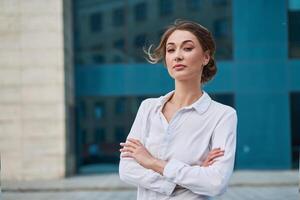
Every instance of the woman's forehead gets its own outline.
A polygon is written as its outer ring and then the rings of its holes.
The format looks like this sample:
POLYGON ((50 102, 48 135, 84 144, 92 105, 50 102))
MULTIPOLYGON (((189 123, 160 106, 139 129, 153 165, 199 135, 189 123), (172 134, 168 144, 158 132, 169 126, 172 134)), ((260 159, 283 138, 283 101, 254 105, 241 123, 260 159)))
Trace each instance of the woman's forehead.
POLYGON ((167 40, 167 45, 170 44, 176 45, 178 44, 187 43, 185 42, 199 43, 197 38, 194 34, 189 31, 183 30, 176 30, 172 33, 171 33, 167 40))

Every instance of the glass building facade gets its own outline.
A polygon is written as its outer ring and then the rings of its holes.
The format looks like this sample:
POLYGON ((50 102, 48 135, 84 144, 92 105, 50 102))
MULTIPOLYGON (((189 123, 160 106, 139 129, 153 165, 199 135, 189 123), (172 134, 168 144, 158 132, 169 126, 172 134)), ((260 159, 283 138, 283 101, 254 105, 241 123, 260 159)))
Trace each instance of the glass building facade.
POLYGON ((129 132, 139 106, 143 99, 150 97, 157 97, 163 95, 173 89, 173 81, 162 64, 153 65, 146 62, 143 50, 152 44, 157 45, 162 34, 168 25, 176 19, 186 19, 195 21, 205 26, 213 33, 217 46, 216 57, 218 69, 218 73, 214 80, 203 87, 213 99, 236 108, 239 116, 238 141, 236 163, 236 169, 288 169, 296 166, 299 161, 300 133, 296 121, 300 116, 299 104, 300 84, 300 47, 299 18, 300 6, 297 0, 271 2, 258 0, 244 2, 235 0, 87 0, 74 0, 74 16, 76 103, 77 137, 76 141, 79 171, 83 172, 91 166, 96 172, 107 171, 106 166, 114 172, 119 161, 119 143, 124 140, 129 132))

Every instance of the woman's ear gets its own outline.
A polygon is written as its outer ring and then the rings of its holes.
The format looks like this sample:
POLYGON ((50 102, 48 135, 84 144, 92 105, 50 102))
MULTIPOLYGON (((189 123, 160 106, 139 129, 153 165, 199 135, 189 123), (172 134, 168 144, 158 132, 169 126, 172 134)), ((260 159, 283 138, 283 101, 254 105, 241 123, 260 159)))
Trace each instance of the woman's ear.
POLYGON ((204 53, 204 66, 208 64, 210 59, 210 51, 208 50, 207 49, 204 53))

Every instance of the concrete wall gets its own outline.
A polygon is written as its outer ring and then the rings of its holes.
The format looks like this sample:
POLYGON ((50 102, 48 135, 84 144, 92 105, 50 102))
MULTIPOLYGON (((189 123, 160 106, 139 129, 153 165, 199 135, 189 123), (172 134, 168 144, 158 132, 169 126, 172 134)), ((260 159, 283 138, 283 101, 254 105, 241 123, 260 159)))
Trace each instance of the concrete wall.
MULTIPOLYGON (((9 180, 48 179, 66 176, 66 161, 67 153, 71 154, 67 149, 67 133, 69 129, 65 122, 69 120, 67 112, 73 103, 72 80, 67 80, 68 74, 72 73, 72 53, 65 56, 65 52, 70 52, 72 39, 64 41, 64 22, 63 13, 67 13, 69 9, 63 9, 63 0, 0 0, 0 149, 2 162, 1 175, 2 179, 9 180)), ((65 23, 70 24, 70 20, 65 23)))

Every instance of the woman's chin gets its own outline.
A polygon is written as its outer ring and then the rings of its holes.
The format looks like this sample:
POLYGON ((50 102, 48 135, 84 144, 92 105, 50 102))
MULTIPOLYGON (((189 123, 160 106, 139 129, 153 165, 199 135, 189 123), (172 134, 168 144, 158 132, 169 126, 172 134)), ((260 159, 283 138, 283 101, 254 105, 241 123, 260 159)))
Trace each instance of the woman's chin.
POLYGON ((185 76, 174 76, 173 79, 177 81, 184 82, 182 81, 187 81, 191 80, 191 77, 185 76))
POLYGON ((180 74, 176 73, 178 74, 172 74, 172 75, 171 77, 175 80, 181 82, 191 81, 191 80, 195 79, 195 82, 200 81, 200 77, 196 77, 191 75, 192 74, 180 74))

